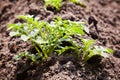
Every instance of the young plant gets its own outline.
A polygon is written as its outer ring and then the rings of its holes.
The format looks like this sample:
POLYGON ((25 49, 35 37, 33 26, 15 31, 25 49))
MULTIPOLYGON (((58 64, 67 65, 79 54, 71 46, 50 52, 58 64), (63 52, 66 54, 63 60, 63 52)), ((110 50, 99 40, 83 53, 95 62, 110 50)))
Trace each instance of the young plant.
POLYGON ((11 37, 15 36, 19 36, 21 40, 31 42, 31 43, 34 47, 36 49, 37 53, 33 53, 26 51, 20 54, 15 58, 18 59, 19 59, 23 57, 26 57, 30 59, 34 62, 36 62, 39 60, 45 60, 53 54, 56 53, 59 55, 63 54, 65 51, 70 50, 75 51, 77 56, 81 56, 83 60, 87 61, 88 60, 95 55, 99 55, 104 57, 108 57, 107 54, 107 53, 111 53, 114 51, 108 48, 104 48, 101 46, 94 46, 95 40, 84 39, 80 36, 84 36, 84 31, 88 33, 89 33, 89 29, 86 27, 84 22, 78 22, 67 20, 63 20, 57 16, 55 20, 49 23, 47 22, 42 21, 38 21, 38 18, 34 18, 31 16, 24 16, 22 15, 18 17, 22 19, 27 22, 23 23, 11 24, 9 24, 8 30, 11 30, 10 35, 11 37), (76 40, 71 36, 79 36, 82 44, 81 45, 76 42, 76 40))
POLYGON ((94 46, 95 40, 83 39, 81 37, 81 40, 83 44, 82 48, 83 56, 82 54, 82 59, 86 61, 93 57, 93 56, 97 55, 101 56, 105 58, 109 56, 108 55, 107 53, 113 53, 113 50, 108 48, 105 48, 101 46, 94 46))
POLYGON ((35 48, 37 52, 38 53, 33 54, 28 52, 24 52, 16 57, 19 59, 21 57, 27 57, 31 59, 31 60, 36 62, 37 60, 37 59, 41 58, 42 60, 46 60, 50 55, 56 52, 56 53, 61 54, 65 51, 69 49, 72 49, 78 52, 79 51, 79 47, 76 41, 74 39, 73 41, 72 35, 82 35, 84 34, 83 27, 86 27, 82 25, 85 23, 81 22, 76 22, 68 20, 62 20, 61 18, 57 17, 55 18, 57 19, 49 23, 40 21, 39 22, 37 18, 32 18, 32 16, 24 16, 22 15, 18 17, 26 21, 25 23, 9 24, 9 26, 8 30, 13 30, 10 32, 10 36, 19 36, 21 40, 31 42, 31 43, 35 48), (63 42, 69 42, 70 45, 64 45, 63 42))
MULTIPOLYGON (((54 8, 57 10, 59 10, 62 5, 63 0, 44 0, 45 4, 45 7, 49 7, 54 8)), ((76 4, 77 4, 83 7, 87 7, 86 6, 83 2, 81 2, 78 0, 68 0, 68 1, 73 3, 76 4)))
POLYGON ((44 0, 45 2, 45 6, 48 7, 56 8, 58 11, 59 9, 60 8, 62 4, 62 0, 44 0))

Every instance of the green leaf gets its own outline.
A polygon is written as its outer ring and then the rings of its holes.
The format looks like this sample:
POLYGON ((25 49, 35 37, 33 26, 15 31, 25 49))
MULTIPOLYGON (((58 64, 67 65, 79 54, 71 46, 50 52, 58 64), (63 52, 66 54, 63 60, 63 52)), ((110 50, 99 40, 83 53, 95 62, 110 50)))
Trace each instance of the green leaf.
POLYGON ((35 29, 31 31, 29 35, 29 36, 34 37, 38 34, 39 30, 40 29, 35 29))
POLYGON ((87 26, 83 25, 81 26, 83 26, 83 30, 85 30, 85 32, 89 33, 89 28, 87 26))
POLYGON ((82 35, 84 34, 83 30, 79 27, 72 27, 68 29, 68 30, 70 34, 71 35, 75 34, 82 35))
POLYGON ((12 37, 15 36, 18 36, 20 33, 17 31, 12 31, 8 34, 12 37))
POLYGON ((102 52, 100 55, 104 57, 104 58, 109 57, 107 53, 102 52))
POLYGON ((106 48, 106 50, 104 50, 108 53, 112 53, 110 54, 114 53, 114 50, 110 49, 111 48, 106 48))
POLYGON ((29 15, 23 16, 25 15, 19 15, 18 18, 20 18, 24 20, 27 20, 31 18, 32 20, 33 16, 34 15, 29 15))
POLYGON ((20 60, 22 58, 18 56, 20 55, 16 55, 12 58, 16 60, 20 60))
POLYGON ((51 6, 49 7, 55 7, 58 11, 61 6, 62 2, 62 0, 44 0, 45 2, 45 6, 47 7, 51 6))
POLYGON ((66 51, 70 49, 72 50, 76 50, 75 47, 69 46, 64 46, 66 47, 61 47, 61 49, 55 51, 59 53, 57 54, 60 55, 66 51))
POLYGON ((37 37, 36 41, 34 38, 34 41, 39 44, 45 44, 49 42, 44 40, 40 37, 37 37))
POLYGON ((41 17, 35 17, 35 21, 38 21, 40 18, 41 17))
POLYGON ((16 54, 13 58, 16 60, 19 60, 24 57, 26 57, 29 53, 26 51, 21 53, 17 55, 16 54))
POLYGON ((101 46, 94 46, 94 48, 102 52, 113 53, 114 51, 113 50, 109 48, 105 48, 101 46))
POLYGON ((96 52, 92 50, 90 50, 88 55, 85 55, 83 59, 83 60, 87 61, 88 60, 93 56, 96 55, 96 52))
POLYGON ((21 24, 20 23, 16 24, 8 24, 8 29, 6 30, 18 30, 22 27, 20 26, 21 24))
POLYGON ((109 48, 105 48, 101 46, 94 46, 95 49, 94 49, 94 52, 96 51, 98 55, 100 55, 106 58, 106 57, 109 57, 107 53, 111 53, 113 50, 110 49, 109 48), (107 52, 107 53, 106 52, 107 52))
POLYGON ((95 42, 95 40, 83 39, 80 40, 83 42, 85 50, 89 50, 95 42))
POLYGON ((31 37, 26 35, 21 35, 21 37, 20 38, 24 41, 26 41, 31 37))
POLYGON ((6 30, 10 30, 16 28, 16 25, 14 24, 8 24, 8 29, 6 30))
POLYGON ((28 57, 29 58, 34 62, 36 61, 36 57, 35 54, 31 54, 27 55, 28 57))

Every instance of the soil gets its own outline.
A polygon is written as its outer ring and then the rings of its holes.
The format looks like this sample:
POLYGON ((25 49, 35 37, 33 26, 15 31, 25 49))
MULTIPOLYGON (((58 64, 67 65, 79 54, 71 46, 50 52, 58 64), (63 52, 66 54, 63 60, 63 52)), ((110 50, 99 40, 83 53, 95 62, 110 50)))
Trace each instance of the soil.
POLYGON ((41 0, 0 0, 0 80, 120 80, 120 5, 120 0, 84 0, 87 6, 86 8, 82 8, 81 6, 73 4, 69 2, 63 2, 63 6, 61 7, 60 11, 56 11, 53 9, 45 10, 44 6, 44 2, 41 0), (97 60, 94 59, 87 63, 77 60, 77 58, 67 54, 64 56, 56 57, 54 56, 50 58, 42 64, 38 64, 37 66, 32 65, 34 64, 29 64, 29 61, 22 60, 18 61, 14 60, 13 57, 20 52, 23 51, 31 49, 30 47, 30 43, 26 43, 22 41, 18 40, 20 39, 15 37, 12 38, 8 35, 10 31, 7 31, 7 24, 10 23, 15 23, 23 21, 19 19, 17 19, 17 16, 22 14, 25 15, 30 14, 41 18, 39 19, 41 20, 48 21, 48 22, 55 18, 56 15, 61 17, 63 19, 68 19, 74 21, 84 21, 89 23, 88 28, 89 26, 90 32, 90 36, 94 39, 98 40, 100 43, 100 45, 111 48, 115 51, 113 55, 108 55, 111 57, 107 59, 102 59, 100 63, 93 62, 97 60))

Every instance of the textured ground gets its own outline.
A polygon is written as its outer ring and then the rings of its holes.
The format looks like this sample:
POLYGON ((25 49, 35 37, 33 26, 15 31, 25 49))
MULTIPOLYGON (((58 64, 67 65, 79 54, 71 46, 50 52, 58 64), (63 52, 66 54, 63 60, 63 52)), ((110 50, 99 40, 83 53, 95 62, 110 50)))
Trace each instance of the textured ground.
POLYGON ((55 10, 50 10, 46 11, 44 8, 44 4, 42 0, 0 0, 0 80, 120 80, 120 5, 120 1, 118 0, 85 0, 85 2, 87 6, 86 8, 83 8, 78 5, 73 4, 64 2, 62 7, 60 11, 56 12, 55 10), (90 17, 93 16, 98 23, 97 25, 99 34, 99 36, 94 28, 95 24, 89 25, 89 27, 91 31, 91 37, 98 40, 99 41, 101 45, 112 48, 116 52, 112 55, 110 55, 110 59, 103 59, 100 64, 92 64, 83 63, 77 60, 73 57, 66 55, 67 56, 62 56, 58 58, 54 57, 45 62, 45 64, 30 68, 29 70, 25 70, 25 68, 29 66, 23 61, 22 60, 18 62, 13 59, 13 56, 24 50, 29 49, 29 43, 25 43, 17 38, 12 38, 7 34, 10 33, 6 30, 8 22, 9 23, 15 23, 21 21, 15 17, 22 14, 28 14, 40 17, 40 20, 49 21, 50 21, 57 15, 63 18, 64 19, 69 19, 74 21, 78 21, 82 20, 87 22, 90 17))

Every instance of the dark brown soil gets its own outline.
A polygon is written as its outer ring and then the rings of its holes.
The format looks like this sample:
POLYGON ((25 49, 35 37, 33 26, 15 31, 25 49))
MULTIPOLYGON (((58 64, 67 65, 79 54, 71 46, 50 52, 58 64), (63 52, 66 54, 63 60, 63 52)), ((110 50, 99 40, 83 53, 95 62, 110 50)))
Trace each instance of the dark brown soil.
POLYGON ((87 6, 86 8, 83 8, 78 5, 73 4, 64 2, 62 7, 60 11, 50 10, 45 10, 43 1, 41 0, 0 0, 0 80, 120 80, 120 5, 120 1, 118 0, 85 0, 85 2, 87 6), (15 17, 22 14, 28 14, 40 17, 40 20, 48 21, 48 22, 52 20, 56 15, 62 17, 62 19, 67 19, 75 21, 79 21, 81 20, 87 22, 88 20, 90 31, 90 36, 95 39, 99 41, 101 45, 112 48, 115 52, 112 56, 111 54, 109 59, 102 59, 101 63, 96 64, 94 61, 96 60, 91 60, 94 62, 85 63, 78 60, 76 58, 66 54, 65 56, 55 57, 54 56, 49 59, 42 64, 35 66, 33 64, 29 64, 23 60, 19 61, 14 60, 13 57, 14 56, 20 52, 25 50, 29 50, 30 49, 30 45, 29 43, 25 43, 17 38, 11 38, 8 34, 10 33, 6 30, 8 22, 9 23, 15 23, 20 22, 22 21, 18 19, 15 17), (97 26, 97 31, 96 29, 97 26))

